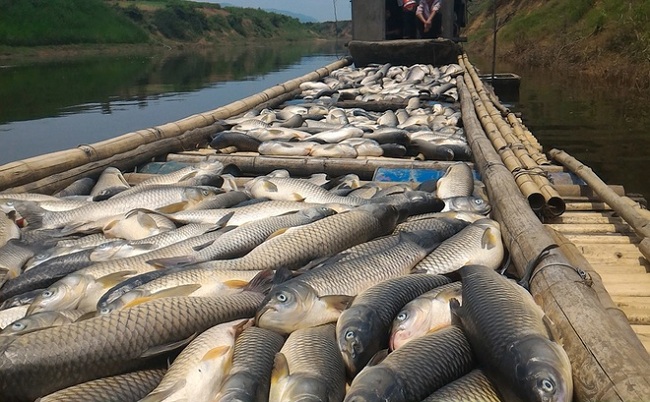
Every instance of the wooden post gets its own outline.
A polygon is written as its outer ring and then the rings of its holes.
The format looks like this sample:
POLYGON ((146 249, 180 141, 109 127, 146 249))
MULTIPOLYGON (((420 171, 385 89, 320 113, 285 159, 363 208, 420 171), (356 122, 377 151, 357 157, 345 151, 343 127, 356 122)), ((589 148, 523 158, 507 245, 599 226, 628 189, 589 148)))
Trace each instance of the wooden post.
POLYGON ((454 6, 454 0, 442 0, 441 5, 442 29, 442 37, 446 39, 452 39, 454 35, 454 25, 455 21, 454 6))
POLYGON ((618 195, 613 191, 587 166, 583 164, 565 152, 557 149, 552 149, 549 153, 549 155, 583 180, 597 193, 602 200, 606 203, 626 221, 642 239, 639 248, 646 260, 650 261, 650 247, 648 247, 650 236, 650 220, 646 218, 639 213, 622 197, 618 195))
MULTIPOLYGON (((557 327, 561 343, 571 359, 574 383, 574 394, 577 401, 605 400, 610 401, 634 401, 646 399, 650 392, 650 358, 647 353, 641 353, 636 346, 621 336, 619 327, 602 306, 595 292, 578 273, 562 252, 554 250, 535 268, 531 282, 531 293, 557 327)), ((480 172, 487 189, 492 206, 492 213, 501 225, 503 238, 519 275, 523 276, 528 262, 536 259, 545 248, 556 243, 529 207, 510 173, 486 136, 476 115, 470 93, 464 81, 472 79, 467 75, 457 78, 464 125, 467 137, 473 152, 476 169, 480 172)))

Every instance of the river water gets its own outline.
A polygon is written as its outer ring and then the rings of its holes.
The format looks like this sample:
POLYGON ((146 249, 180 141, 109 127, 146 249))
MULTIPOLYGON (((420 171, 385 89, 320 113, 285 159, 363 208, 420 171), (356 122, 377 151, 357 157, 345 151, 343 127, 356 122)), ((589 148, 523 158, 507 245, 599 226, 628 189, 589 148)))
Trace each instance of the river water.
MULTIPOLYGON (((215 108, 316 69, 332 62, 345 53, 345 49, 335 43, 267 44, 211 49, 199 52, 168 52, 123 56, 89 56, 55 61, 0 66, 0 164, 85 143, 91 143, 132 131, 161 124, 215 108)), ((515 68, 499 63, 497 69, 504 72, 515 72, 522 77, 519 101, 509 105, 513 110, 521 112, 525 123, 548 151, 552 147, 563 149, 591 167, 608 183, 624 185, 627 192, 640 193, 650 200, 650 180, 644 171, 650 164, 650 114, 646 97, 615 83, 572 78, 559 71, 515 68)), ((477 65, 490 65, 479 60, 477 65)))

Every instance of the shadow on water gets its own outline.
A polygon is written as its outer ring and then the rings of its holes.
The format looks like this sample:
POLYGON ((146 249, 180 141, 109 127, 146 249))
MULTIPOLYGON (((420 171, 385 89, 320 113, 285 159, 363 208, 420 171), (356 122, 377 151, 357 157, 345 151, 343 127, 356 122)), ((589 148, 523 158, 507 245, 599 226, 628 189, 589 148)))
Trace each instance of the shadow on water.
MULTIPOLYGON (((629 87, 605 80, 598 80, 554 70, 527 69, 498 63, 499 72, 514 72, 522 77, 519 102, 509 106, 515 111, 521 112, 525 124, 533 133, 547 151, 553 148, 563 149, 590 167, 607 183, 624 185, 626 192, 641 194, 650 201, 650 180, 645 172, 650 163, 650 112, 647 106, 648 96, 629 87)), ((490 64, 482 60, 472 60, 486 72, 490 71, 490 64)))

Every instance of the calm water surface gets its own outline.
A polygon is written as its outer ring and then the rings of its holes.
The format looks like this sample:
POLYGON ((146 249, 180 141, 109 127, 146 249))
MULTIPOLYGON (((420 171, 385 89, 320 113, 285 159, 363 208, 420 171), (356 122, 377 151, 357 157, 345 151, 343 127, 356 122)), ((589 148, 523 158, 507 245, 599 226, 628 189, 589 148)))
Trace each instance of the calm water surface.
MULTIPOLYGON (((268 44, 264 46, 241 46, 234 48, 220 48, 198 53, 170 53, 123 57, 89 57, 53 63, 39 63, 0 68, 0 163, 110 138, 127 132, 161 124, 215 108, 316 69, 332 62, 346 52, 333 44, 268 44)), ((650 165, 650 116, 647 96, 632 92, 619 85, 586 79, 571 78, 559 71, 515 68, 499 63, 498 70, 518 73, 522 78, 519 102, 508 106, 522 113, 524 122, 541 142, 546 151, 554 147, 563 149, 590 166, 606 181, 613 184, 623 184, 628 192, 640 193, 650 200, 650 178, 645 169, 650 165)), ((490 63, 472 58, 486 72, 490 63)))

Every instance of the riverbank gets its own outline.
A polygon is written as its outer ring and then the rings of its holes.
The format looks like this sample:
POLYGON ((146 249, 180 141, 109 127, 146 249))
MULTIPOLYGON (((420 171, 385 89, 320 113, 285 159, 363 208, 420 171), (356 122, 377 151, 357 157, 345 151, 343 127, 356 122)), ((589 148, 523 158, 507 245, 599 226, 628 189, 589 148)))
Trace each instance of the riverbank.
MULTIPOLYGON (((605 0, 596 2, 577 0, 510 0, 499 2, 497 10, 497 58, 518 67, 537 67, 552 68, 562 74, 577 74, 595 78, 594 84, 598 85, 598 80, 608 80, 607 85, 617 83, 638 92, 645 91, 650 88, 650 3, 625 0, 605 0)), ((481 0, 472 3, 470 22, 465 32, 470 39, 466 47, 469 53, 490 57, 493 45, 493 17, 492 0, 481 0)))

